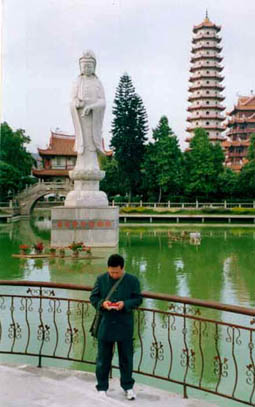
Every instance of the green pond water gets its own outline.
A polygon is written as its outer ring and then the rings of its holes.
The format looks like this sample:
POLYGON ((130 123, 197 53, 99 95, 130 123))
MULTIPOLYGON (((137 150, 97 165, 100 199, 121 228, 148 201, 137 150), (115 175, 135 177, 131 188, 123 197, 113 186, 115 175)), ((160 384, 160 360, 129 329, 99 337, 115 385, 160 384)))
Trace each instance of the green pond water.
MULTIPOLYGON (((24 280, 62 282, 78 284, 93 285, 97 275, 105 271, 105 264, 108 256, 117 250, 126 258, 126 270, 134 274, 140 279, 143 290, 215 301, 248 307, 255 307, 255 228, 251 227, 205 226, 201 227, 195 226, 144 227, 138 227, 120 226, 120 239, 118 249, 109 249, 93 250, 93 254, 101 258, 85 262, 85 261, 37 259, 22 260, 13 258, 12 254, 19 252, 19 244, 24 243, 30 244, 41 241, 48 247, 50 243, 50 218, 48 213, 41 213, 28 221, 0 225, 0 280, 24 280), (190 240, 190 233, 200 233, 200 237, 196 242, 190 240)), ((220 406, 241 406, 242 404, 189 389, 189 396, 213 400, 220 406)), ((158 381, 138 375, 136 380, 174 391, 182 392, 181 387, 172 383, 158 381)), ((45 364, 84 369, 84 367, 68 362, 51 360, 43 363, 45 364)), ((0 361, 21 362, 26 362, 26 357, 0 355, 0 361)), ((214 311, 210 316, 216 319, 225 319, 218 311, 214 311)), ((165 309, 156 300, 153 305, 158 308, 165 309)), ((210 356, 210 340, 205 339, 206 344, 210 356)), ((205 367, 205 380, 210 382, 207 372, 205 367)), ((248 346, 248 339, 244 338, 243 343, 248 346)), ((195 368, 194 377, 200 373, 195 368)), ((146 343, 146 328, 143 335, 146 343)), ((247 387, 241 391, 252 390, 247 387)), ((149 364, 150 355, 146 355, 149 364)), ((135 347, 140 347, 138 341, 135 347)), ((192 344, 192 337, 188 340, 192 344)), ((243 351, 239 349, 241 357, 243 351)), ((161 368, 159 363, 159 373, 161 368)))

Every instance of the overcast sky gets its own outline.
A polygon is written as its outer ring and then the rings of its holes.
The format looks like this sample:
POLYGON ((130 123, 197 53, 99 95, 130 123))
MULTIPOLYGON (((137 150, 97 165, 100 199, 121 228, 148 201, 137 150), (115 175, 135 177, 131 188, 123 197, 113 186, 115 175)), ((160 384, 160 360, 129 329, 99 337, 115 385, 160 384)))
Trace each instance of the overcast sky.
POLYGON ((3 104, 1 121, 7 121, 12 128, 23 128, 32 140, 28 150, 35 152, 38 146, 44 148, 48 142, 51 129, 59 128, 65 132, 73 134, 73 127, 69 107, 72 84, 79 73, 78 60, 84 50, 93 49, 97 57, 97 74, 101 80, 105 89, 107 106, 104 123, 104 137, 108 146, 110 138, 113 99, 121 75, 126 72, 130 75, 137 92, 142 98, 148 114, 150 132, 157 124, 162 115, 166 115, 172 128, 179 138, 181 147, 185 147, 188 87, 192 31, 192 27, 202 22, 207 8, 211 21, 222 26, 222 35, 225 95, 225 105, 229 111, 236 102, 238 94, 246 95, 255 89, 255 0, 75 0, 2 0, 3 37, 2 42, 3 92, 2 96, 3 104))

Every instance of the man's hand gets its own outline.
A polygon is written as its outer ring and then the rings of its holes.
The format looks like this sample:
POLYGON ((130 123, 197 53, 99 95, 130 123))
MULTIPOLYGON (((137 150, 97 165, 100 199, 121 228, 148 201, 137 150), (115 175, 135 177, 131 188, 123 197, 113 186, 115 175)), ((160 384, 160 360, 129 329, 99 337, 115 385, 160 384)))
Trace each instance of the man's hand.
POLYGON ((110 301, 104 301, 102 305, 103 308, 109 311, 110 310, 114 310, 112 309, 119 311, 123 309, 124 307, 124 303, 125 302, 121 301, 114 303, 115 305, 114 307, 110 301))
POLYGON ((113 309, 112 308, 110 304, 112 303, 109 301, 104 301, 102 305, 103 308, 109 310, 113 309))
POLYGON ((116 303, 116 305, 115 309, 119 311, 123 309, 124 307, 124 302, 122 301, 120 301, 116 303))

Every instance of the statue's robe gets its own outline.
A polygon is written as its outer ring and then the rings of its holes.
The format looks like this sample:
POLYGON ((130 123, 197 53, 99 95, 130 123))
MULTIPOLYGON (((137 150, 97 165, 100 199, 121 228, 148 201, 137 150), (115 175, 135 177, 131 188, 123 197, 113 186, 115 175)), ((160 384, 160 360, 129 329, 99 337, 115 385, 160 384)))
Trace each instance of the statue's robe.
POLYGON ((86 150, 104 153, 102 141, 102 128, 105 109, 106 104, 105 101, 104 89, 99 79, 94 75, 88 77, 84 75, 80 75, 75 84, 73 90, 71 106, 71 111, 75 132, 75 140, 74 149, 78 154, 83 155, 86 150), (93 111, 88 115, 84 115, 84 108, 91 105, 93 111), (76 107, 76 101, 85 102, 85 106, 81 108, 76 107))

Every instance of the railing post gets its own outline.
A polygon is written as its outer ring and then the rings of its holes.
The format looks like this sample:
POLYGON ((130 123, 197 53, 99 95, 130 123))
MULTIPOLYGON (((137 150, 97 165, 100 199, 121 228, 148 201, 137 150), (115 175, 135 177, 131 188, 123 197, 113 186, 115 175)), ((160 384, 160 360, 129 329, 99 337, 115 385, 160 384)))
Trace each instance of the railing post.
POLYGON ((255 208, 255 201, 253 201, 253 208, 255 208))
POLYGON ((171 206, 171 204, 169 200, 168 202, 168 208, 172 207, 171 206))
POLYGON ((198 200, 196 200, 196 209, 198 209, 199 205, 198 204, 198 200))
POLYGON ((224 200, 224 207, 226 210, 227 206, 227 202, 228 201, 224 200))
POLYGON ((143 203, 141 199, 140 201, 140 206, 141 208, 143 203))

